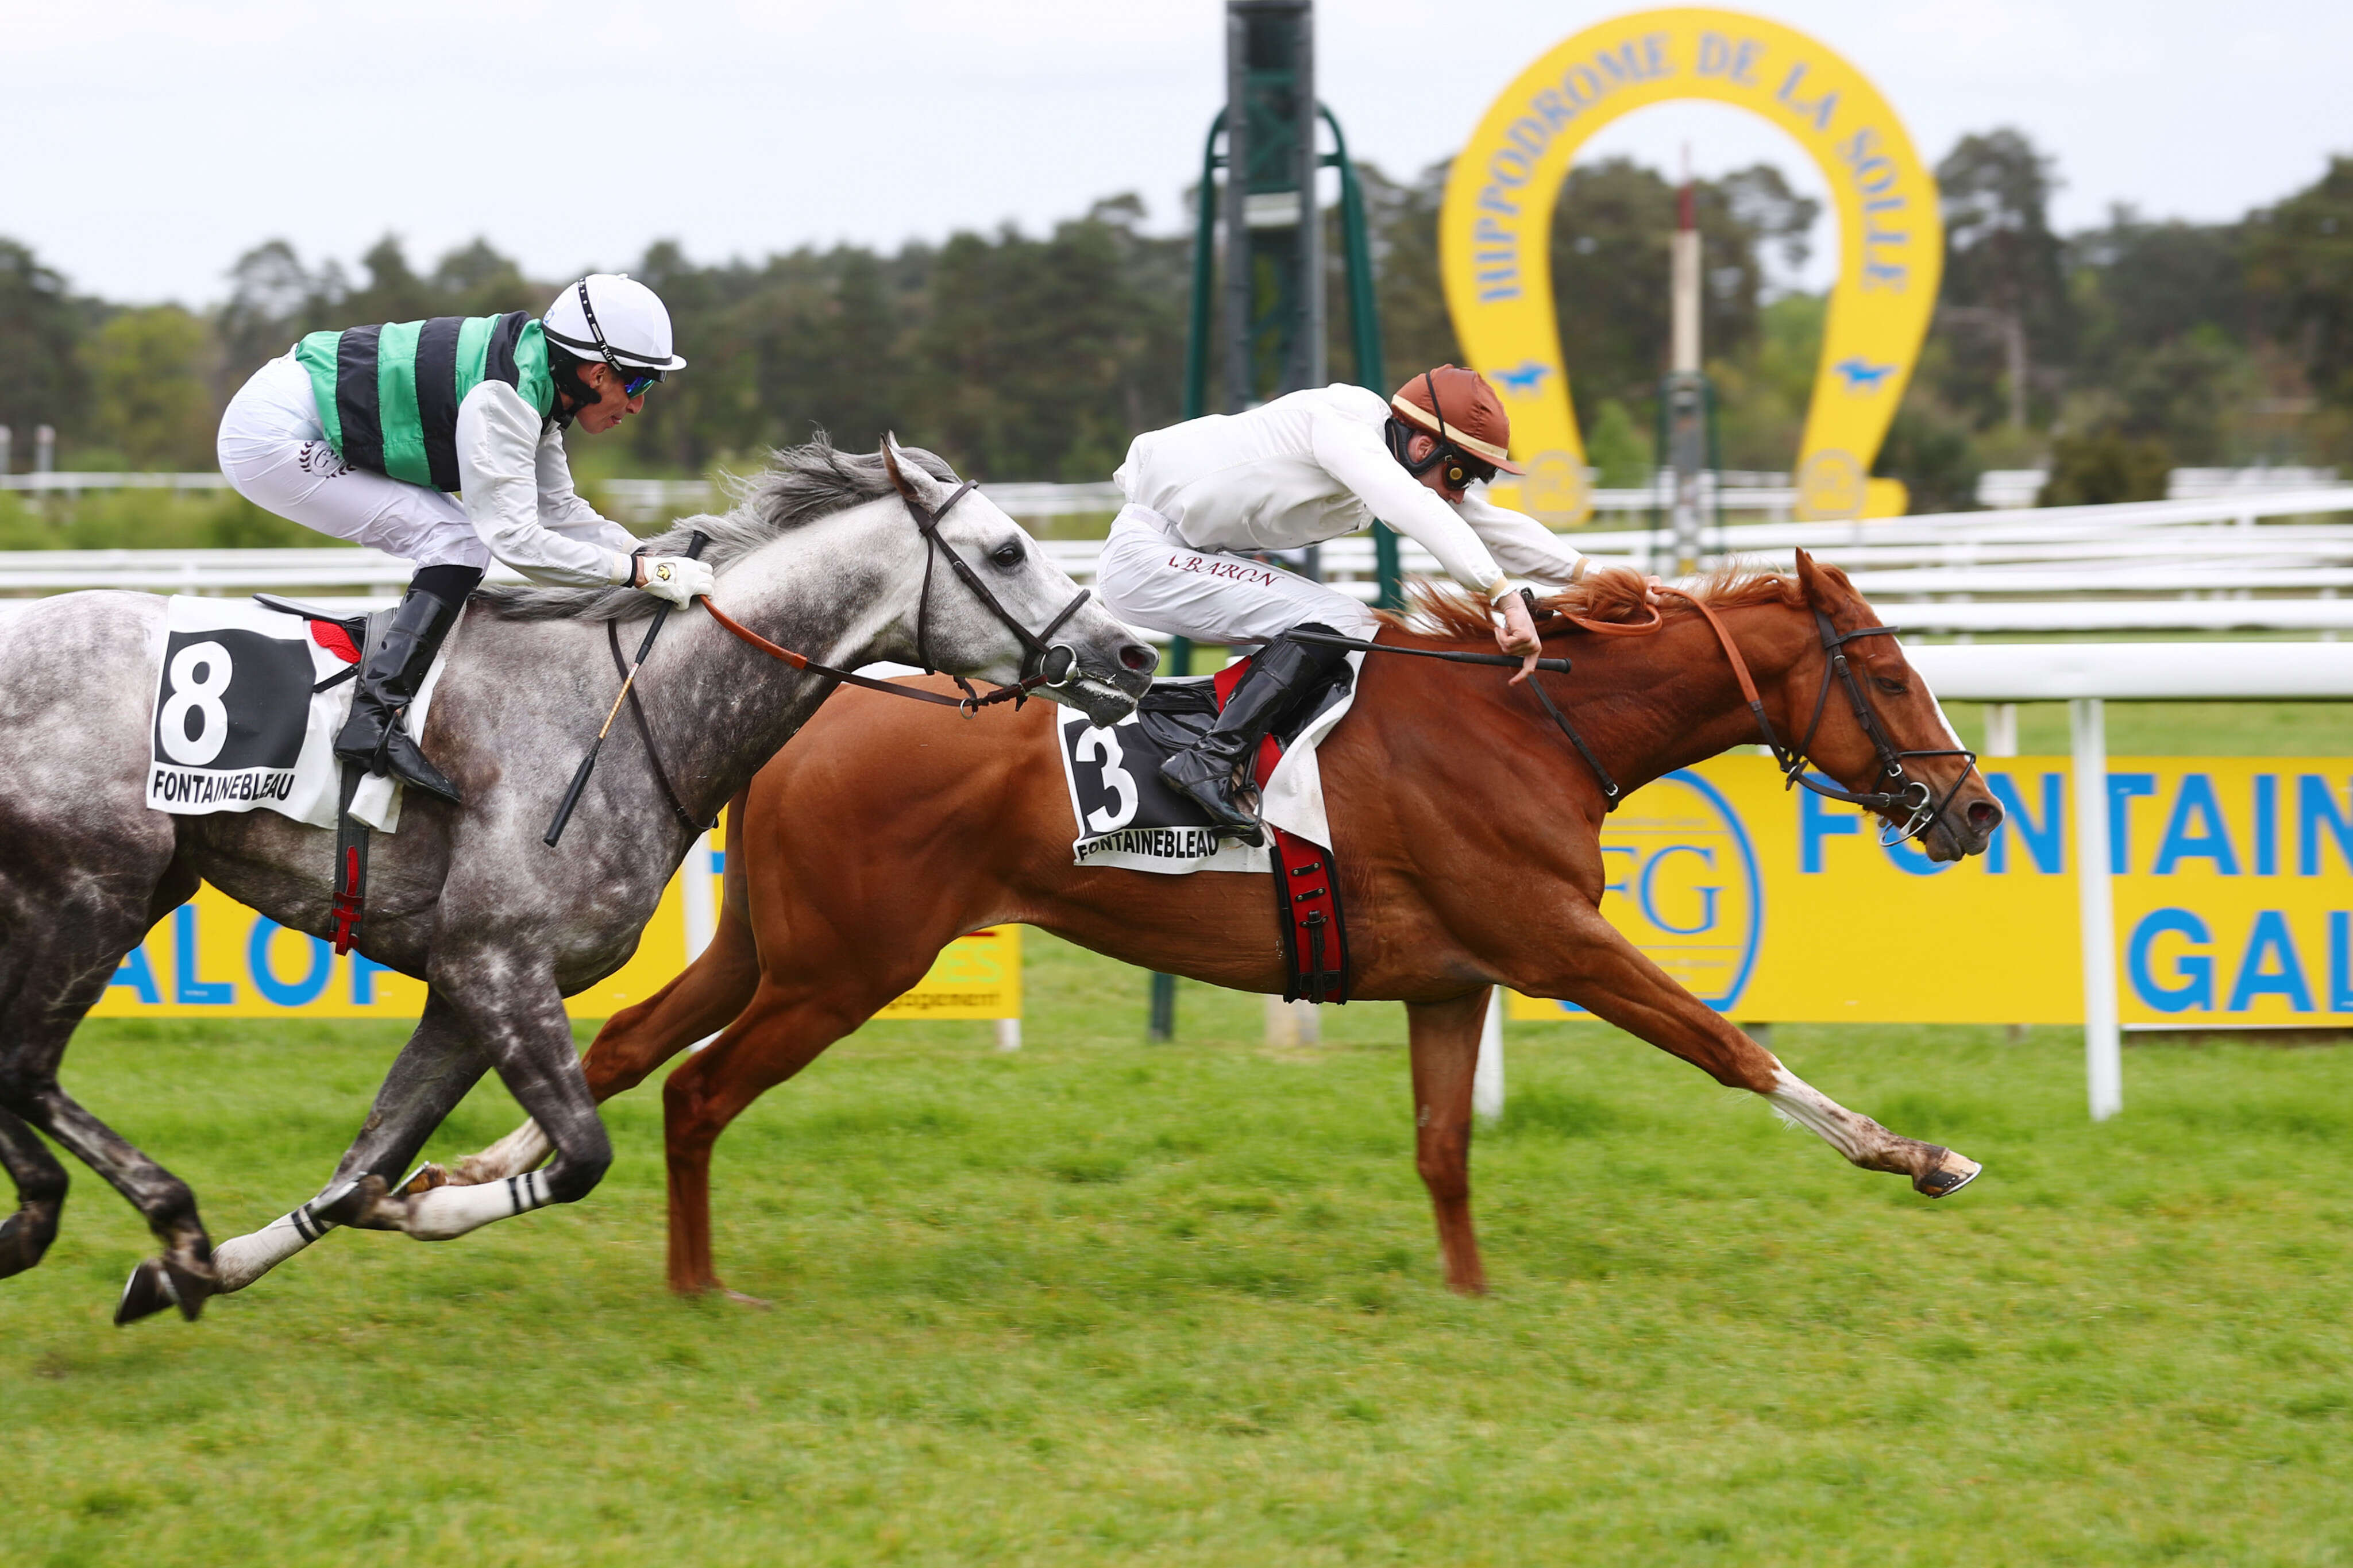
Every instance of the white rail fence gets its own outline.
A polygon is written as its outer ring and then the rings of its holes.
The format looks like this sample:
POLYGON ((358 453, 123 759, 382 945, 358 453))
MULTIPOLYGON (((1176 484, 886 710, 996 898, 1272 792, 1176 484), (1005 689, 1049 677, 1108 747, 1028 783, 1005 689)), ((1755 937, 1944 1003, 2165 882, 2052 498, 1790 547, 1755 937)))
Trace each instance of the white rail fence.
MULTIPOLYGON (((2353 624, 2353 523, 2289 521, 2353 514, 2353 486, 2193 500, 1904 518, 1853 523, 1762 523, 1725 531, 1738 560, 1787 567, 1799 547, 1846 568, 1861 591, 1921 633, 2265 630, 2333 637, 2353 624)), ((332 595, 389 596, 408 580, 409 565, 380 552, 343 548, 280 550, 0 552, 0 595, 113 587, 199 594, 296 589, 332 595)), ((1324 543, 1315 553, 1318 574, 1342 591, 1369 601, 1377 592, 1373 540, 1359 534, 1324 543)), ((1599 561, 1647 567, 1651 537, 1647 530, 1585 531, 1567 537, 1599 561)), ((1046 541, 1040 548, 1077 581, 1094 582, 1100 541, 1046 541)), ((1093 487, 1026 487, 1053 493, 1042 503, 1011 485, 985 492, 1012 510, 1044 504, 1094 505, 1093 487)), ((1409 574, 1435 574, 1436 562, 1409 540, 1400 553, 1409 574)), ((505 568, 492 568, 491 580, 516 580, 505 568)))
MULTIPOLYGON (((617 479, 604 481, 600 491, 616 516, 633 524, 649 523, 709 510, 723 498, 714 485, 701 479, 617 479)), ((1118 511, 1126 498, 1111 483, 1069 484, 1018 483, 988 484, 987 492, 1008 514, 1025 521, 1081 515, 1107 515, 1118 511)), ((1735 472, 1710 477, 1703 485, 1704 502, 1719 500, 1725 511, 1787 521, 1798 498, 1786 475, 1735 472)), ((1595 511, 1609 515, 1641 514, 1659 503, 1663 489, 1597 489, 1593 493, 1595 511)))
MULTIPOLYGON (((1915 517, 1860 523, 1767 523, 1730 531, 1743 558, 1783 565, 1799 547, 1848 568, 1858 587, 1909 626, 1929 632, 2265 631, 2321 636, 2315 642, 1971 645, 1914 645, 1909 653, 1941 696, 1990 703, 1989 726, 2013 734, 2015 702, 2067 700, 2073 713, 2085 1003, 2088 1097, 2094 1117, 2113 1115, 2122 1103, 2105 796, 2105 701, 2353 700, 2353 644, 2327 641, 2353 626, 2353 597, 2337 596, 2353 580, 2353 526, 2275 520, 2353 514, 2353 485, 2120 506, 1915 517)), ((219 595, 274 587, 358 605, 387 603, 410 576, 409 563, 378 552, 323 547, 316 550, 70 551, 0 553, 0 617, 24 610, 38 595, 90 587, 219 595)), ((1323 545, 1317 564, 1327 582, 1369 600, 1374 595, 1372 540, 1363 535, 1323 545)), ((1048 505, 1101 510, 1106 487, 1006 487, 987 492, 1018 514, 1048 505)), ((1584 531, 1575 541, 1599 560, 1642 564, 1648 531, 1584 531)), ((1482 1109, 1501 1111, 1501 1012, 1493 1008, 1480 1078, 1482 1109)), ((1053 542, 1042 548, 1076 579, 1092 582, 1100 542, 1053 542)), ((1406 541, 1407 571, 1434 572, 1434 561, 1406 541)))
MULTIPOLYGON (((1915 646, 1905 652, 1941 699, 1989 703, 1987 756, 2015 754, 2014 708, 2018 702, 2066 701, 2070 707, 2073 758, 2071 812, 2078 889, 2079 941, 2083 973, 2087 1105, 2094 1121, 2106 1121, 2123 1109, 2123 1075, 2108 802, 2105 706, 2107 701, 2353 700, 2353 644, 2150 643, 1915 646)), ((1504 1112, 1503 995, 1490 1001, 1474 1080, 1474 1110, 1491 1121, 1504 1112)))
MULTIPOLYGON (((2335 484, 2338 476, 2337 468, 2281 466, 2242 468, 2177 468, 2168 472, 2167 496, 2171 500, 2197 499, 2253 491, 2311 489, 2335 484)), ((1979 506, 2000 509, 2032 508, 2050 476, 2045 469, 1993 469, 1981 473, 1976 485, 1975 497, 1979 506)))
MULTIPOLYGON (((158 473, 47 470, 23 474, 0 472, 0 491, 74 497, 87 491, 122 489, 157 489, 185 492, 227 489, 227 480, 217 472, 158 473)), ((2335 468, 2270 467, 2247 468, 2177 468, 2168 474, 2168 499, 2183 500, 2327 488, 2338 480, 2335 468)), ((620 479, 606 480, 596 487, 614 513, 633 523, 653 522, 711 509, 721 496, 709 480, 620 479)), ((1034 519, 1116 511, 1122 498, 1110 484, 1013 483, 990 487, 1017 518, 1034 519)), ((1703 493, 1728 511, 1788 521, 1798 497, 1787 473, 1725 471, 1705 476, 1703 493)), ((2050 475, 2043 469, 1997 469, 1981 473, 1974 491, 1978 506, 2006 510, 2032 508, 2050 475)), ((1608 516, 1647 512, 1671 488, 1671 475, 1662 469, 1651 488, 1596 489, 1595 510, 1608 516)), ((5 470, 6 447, 0 443, 0 470, 5 470)))

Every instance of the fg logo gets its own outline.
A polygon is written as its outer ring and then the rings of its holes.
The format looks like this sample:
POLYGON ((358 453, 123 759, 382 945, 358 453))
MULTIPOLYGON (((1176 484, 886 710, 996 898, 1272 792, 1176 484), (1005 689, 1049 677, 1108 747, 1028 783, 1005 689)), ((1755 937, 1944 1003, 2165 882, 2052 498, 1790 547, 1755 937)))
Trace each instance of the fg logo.
POLYGON ((1753 845, 1736 812, 1716 789, 1693 772, 1678 770, 1630 797, 1604 828, 1601 846, 1608 879, 1601 911, 1622 934, 1712 1008, 1728 1009, 1736 1004, 1754 969, 1763 926, 1762 880, 1753 845))

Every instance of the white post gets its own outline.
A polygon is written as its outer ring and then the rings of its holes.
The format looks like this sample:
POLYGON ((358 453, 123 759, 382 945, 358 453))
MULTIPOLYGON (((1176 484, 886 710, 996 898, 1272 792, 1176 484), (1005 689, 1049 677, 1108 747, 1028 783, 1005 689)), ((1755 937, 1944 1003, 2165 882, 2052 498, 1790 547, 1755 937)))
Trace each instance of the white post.
POLYGON ((2013 757, 2018 755, 2017 725, 2017 704, 2009 702, 1988 703, 1984 710, 1986 734, 1984 754, 1989 757, 2013 757))
POLYGON ((1501 986, 1493 989, 1485 1014, 1474 1074, 1472 1100, 1475 1116, 1491 1123, 1499 1121, 1504 1110, 1505 1092, 1503 1023, 1506 994, 1501 986))
MULTIPOLYGON (((1984 710, 1986 737, 1983 755, 1990 759, 2018 756, 2017 722, 2018 705, 2010 702, 1987 703, 1984 710)), ((2011 1024, 2005 1026, 2005 1037, 2012 1044, 2022 1043, 2026 1037, 2024 1025, 2011 1024)))
POLYGON ((687 963, 691 965, 709 946, 716 932, 718 895, 711 874, 711 834, 697 835, 683 863, 681 886, 687 963))
POLYGON ((2116 963, 2104 704, 2099 699, 2080 699, 2071 701, 2073 762, 2073 798, 2077 855, 2088 1100, 2092 1119, 2104 1121, 2122 1109, 2120 1037, 2116 963))
MULTIPOLYGON (((691 965, 710 945, 716 934, 718 895, 712 878, 712 833, 704 833, 694 837, 681 868, 681 899, 687 964, 691 965)), ((719 1037, 714 1033, 696 1041, 688 1050, 700 1051, 719 1037)))
POLYGON ((45 474, 54 471, 56 434, 54 427, 45 423, 37 426, 35 433, 34 472, 45 474))
POLYGON ((1286 1048, 1315 1044, 1320 1041, 1320 1017, 1314 1004, 1303 1000, 1286 1002, 1278 994, 1267 994, 1264 1002, 1265 1043, 1271 1047, 1286 1048))
POLYGON ((1022 1020, 1018 1017, 995 1019, 996 1048, 1001 1052, 1018 1051, 1022 1045, 1022 1020))

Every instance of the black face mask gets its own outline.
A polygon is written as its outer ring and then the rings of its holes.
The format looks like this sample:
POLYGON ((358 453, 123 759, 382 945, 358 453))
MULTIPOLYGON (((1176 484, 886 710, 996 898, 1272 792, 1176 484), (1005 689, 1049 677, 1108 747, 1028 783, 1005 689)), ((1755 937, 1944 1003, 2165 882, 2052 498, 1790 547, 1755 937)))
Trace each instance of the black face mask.
POLYGON ((585 366, 575 361, 554 378, 556 394, 550 416, 557 429, 569 429, 580 407, 597 400, 595 394, 584 381, 585 366))

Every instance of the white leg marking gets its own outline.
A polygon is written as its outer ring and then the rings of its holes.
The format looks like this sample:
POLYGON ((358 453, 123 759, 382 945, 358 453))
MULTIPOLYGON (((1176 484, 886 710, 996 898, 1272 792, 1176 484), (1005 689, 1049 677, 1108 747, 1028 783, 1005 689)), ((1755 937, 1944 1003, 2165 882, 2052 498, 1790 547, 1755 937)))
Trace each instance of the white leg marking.
POLYGON ((214 1249, 213 1262, 220 1294, 239 1290, 333 1229, 333 1224, 311 1217, 307 1204, 275 1220, 259 1231, 224 1241, 214 1249))
POLYGON ((1776 1086, 1766 1097, 1782 1120, 1814 1131, 1859 1167, 1912 1176, 1915 1189, 1931 1197, 1944 1196, 1974 1179, 1982 1167, 1956 1151, 1898 1136, 1870 1119, 1839 1105, 1776 1063, 1776 1086))
POLYGON ((413 1237, 427 1240, 448 1240, 487 1225, 544 1206, 549 1202, 541 1174, 533 1170, 501 1181, 477 1185, 451 1185, 438 1187, 406 1200, 403 1228, 413 1237))
POLYGON ((1783 1121, 1815 1132, 1852 1162, 1861 1163, 1863 1156, 1890 1137, 1886 1131, 1873 1121, 1837 1104, 1783 1067, 1777 1066, 1775 1088, 1765 1096, 1783 1121))

